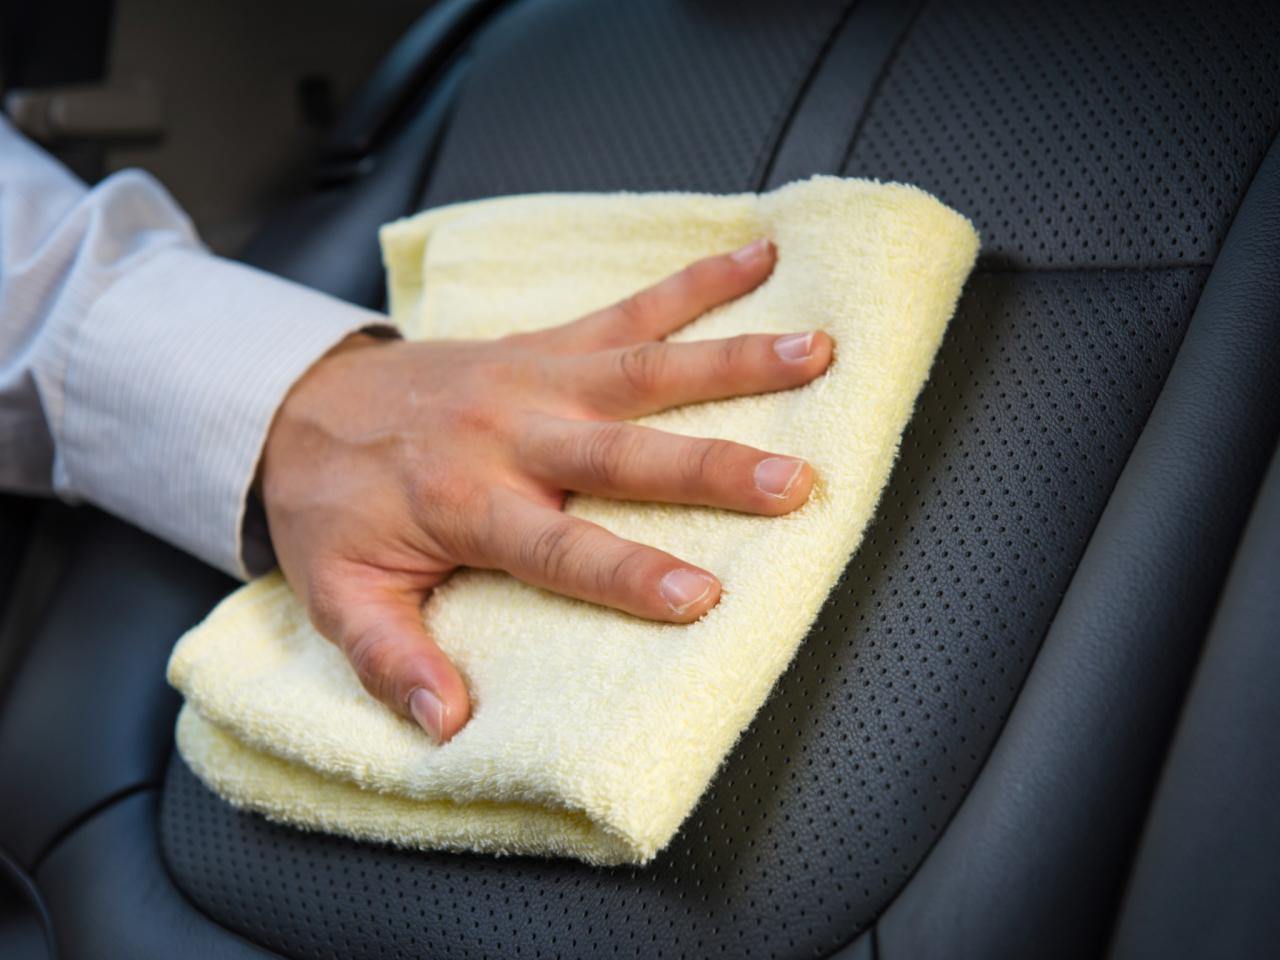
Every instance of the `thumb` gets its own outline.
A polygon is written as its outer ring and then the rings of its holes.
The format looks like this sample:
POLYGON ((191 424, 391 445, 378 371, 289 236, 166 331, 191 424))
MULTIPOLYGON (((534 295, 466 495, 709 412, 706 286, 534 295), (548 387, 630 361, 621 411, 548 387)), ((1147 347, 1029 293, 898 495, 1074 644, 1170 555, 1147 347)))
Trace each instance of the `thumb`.
POLYGON ((421 612, 422 593, 405 592, 366 585, 358 592, 349 590, 333 598, 330 616, 324 618, 330 629, 319 628, 343 650, 360 680, 369 693, 398 714, 415 720, 438 743, 447 742, 470 718, 470 699, 465 681, 425 628, 421 612))

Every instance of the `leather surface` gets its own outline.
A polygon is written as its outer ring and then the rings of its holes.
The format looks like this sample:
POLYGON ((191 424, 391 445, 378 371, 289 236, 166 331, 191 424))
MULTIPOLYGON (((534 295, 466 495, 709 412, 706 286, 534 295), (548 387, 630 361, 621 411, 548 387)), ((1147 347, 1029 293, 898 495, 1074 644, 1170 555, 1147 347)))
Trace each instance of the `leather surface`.
POLYGON ((53 500, 39 500, 22 497, 5 497, 0 502, 11 509, 5 531, 15 538, 2 548, 9 551, 8 589, 0 610, 0 719, 4 717, 4 706, 9 686, 39 632, 39 626, 45 617, 51 597, 70 562, 81 533, 83 518, 74 508, 53 500))
POLYGON ((1142 960, 1175 956, 1189 959, 1227 957, 1243 960, 1273 956, 1280 941, 1280 803, 1280 627, 1280 456, 1278 452, 1253 511, 1195 677, 1147 825, 1111 956, 1117 960, 1142 960))
POLYGON ((326 137, 321 151, 325 159, 349 160, 367 156, 378 148, 397 117, 408 109, 488 14, 499 5, 500 0, 439 0, 420 17, 382 61, 326 137))
POLYGON ((841 23, 835 28, 795 104, 760 188, 769 190, 819 171, 840 171, 861 124, 848 125, 847 117, 861 118, 875 95, 896 50, 924 5, 923 0, 862 0, 849 6, 841 23))
POLYGON ((819 0, 782 4, 769 0, 694 0, 687 2, 600 3, 591 0, 516 3, 498 17, 475 43, 475 68, 469 74, 452 128, 426 194, 426 206, 486 196, 550 190, 696 190, 728 192, 757 188, 794 104, 820 54, 851 0, 819 0))
POLYGON ((175 638, 200 619, 233 582, 194 559, 114 519, 86 508, 82 513, 71 562, 55 587, 5 699, 0 733, 0 842, 23 866, 31 867, 48 845, 77 820, 114 795, 160 779, 170 750, 177 697, 163 682, 163 666, 175 638))
POLYGON ((35 504, 26 497, 0 496, 0 715, 2 715, 5 691, 14 669, 26 650, 28 635, 13 622, 18 616, 15 606, 35 509, 35 504))
POLYGON ((410 212, 427 176, 436 143, 448 120, 459 78, 466 62, 457 62, 447 71, 417 114, 374 155, 366 158, 354 179, 346 183, 333 184, 301 200, 264 227, 247 245, 242 257, 246 262, 361 306, 381 308, 385 300, 385 283, 376 231, 384 223, 410 212))
POLYGON ((35 507, 27 498, 12 496, 0 497, 0 611, 8 609, 12 588, 21 565, 35 507))
POLYGON ((847 173, 915 183, 973 217, 989 263, 1022 267, 1091 267, 1212 261, 1241 197, 1280 121, 1280 79, 1275 52, 1280 41, 1280 7, 1268 0, 1230 0, 1208 4, 1170 0, 1063 0, 1031 6, 1019 0, 926 3, 890 64, 844 169, 847 173))
POLYGON ((0 945, 6 960, 50 960, 52 937, 50 920, 41 894, 33 878, 0 847, 0 945))
POLYGON ((226 932, 192 907, 175 888, 164 870, 158 853, 155 826, 157 800, 153 790, 141 790, 110 805, 54 849, 36 873, 49 908, 59 960, 142 960, 180 958, 207 960, 263 960, 277 956, 226 932))
POLYGON ((1274 385, 1280 382, 1280 188, 1280 145, 1273 146, 1233 225, 1161 396, 1096 529, 1014 711, 975 787, 927 861, 878 924, 880 955, 887 960, 912 958, 1079 957, 1102 953, 1156 776, 1226 570, 1280 428, 1274 385), (1017 903, 994 920, 990 905, 1017 903))

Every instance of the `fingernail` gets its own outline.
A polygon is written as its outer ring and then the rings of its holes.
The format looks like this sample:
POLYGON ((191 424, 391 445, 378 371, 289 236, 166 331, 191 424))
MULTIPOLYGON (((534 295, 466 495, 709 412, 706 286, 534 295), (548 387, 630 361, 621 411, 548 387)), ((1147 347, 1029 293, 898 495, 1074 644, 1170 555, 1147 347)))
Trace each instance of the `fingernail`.
POLYGON ((664 575, 659 585, 661 595, 674 613, 681 614, 707 596, 715 585, 713 579, 705 574, 685 568, 680 568, 671 571, 664 575))
POLYGON ((445 728, 446 712, 443 702, 425 687, 418 687, 411 692, 409 699, 410 711, 417 723, 439 743, 442 742, 443 732, 445 728))
POLYGON ((779 337, 774 342, 773 346, 776 354, 784 361, 793 362, 804 360, 811 356, 814 332, 799 334, 792 334, 779 337))
POLYGON ((769 242, 766 238, 761 238, 733 252, 729 258, 741 264, 747 264, 759 259, 768 252, 769 242))
POLYGON ((800 475, 804 462, 797 459, 782 457, 770 457, 759 462, 754 471, 755 484, 761 491, 773 497, 784 498, 790 494, 800 475))

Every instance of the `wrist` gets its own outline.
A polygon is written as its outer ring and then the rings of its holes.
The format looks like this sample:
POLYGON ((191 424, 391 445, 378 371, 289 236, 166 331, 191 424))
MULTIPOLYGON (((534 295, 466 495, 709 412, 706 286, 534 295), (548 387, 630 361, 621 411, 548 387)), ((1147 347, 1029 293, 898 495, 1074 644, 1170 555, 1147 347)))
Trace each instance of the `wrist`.
POLYGON ((268 430, 251 487, 249 492, 261 502, 265 501, 264 491, 265 475, 272 443, 286 409, 308 382, 314 379, 322 369, 338 357, 358 351, 398 341, 399 335, 389 328, 360 329, 346 336, 318 358, 291 386, 282 399, 268 430))

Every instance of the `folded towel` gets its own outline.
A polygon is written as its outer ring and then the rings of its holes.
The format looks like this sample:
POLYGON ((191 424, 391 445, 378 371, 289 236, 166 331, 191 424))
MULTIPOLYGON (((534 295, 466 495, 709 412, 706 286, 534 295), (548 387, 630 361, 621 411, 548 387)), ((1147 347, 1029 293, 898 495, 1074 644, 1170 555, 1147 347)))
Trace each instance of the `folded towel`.
POLYGON ((523 196, 455 205, 389 224, 381 231, 393 319, 414 337, 488 337, 554 325, 608 304, 703 256, 769 235, 780 253, 772 278, 744 298, 710 312, 670 338, 682 340, 821 328, 834 336, 837 356, 826 375, 795 391, 702 404, 643 418, 647 425, 685 434, 722 437, 811 460, 818 478, 808 504, 785 518, 764 518, 705 508, 572 497, 565 509, 628 538, 649 543, 715 572, 724 583, 720 604, 693 625, 660 625, 527 586, 502 573, 463 570, 433 594, 424 612, 431 629, 469 683, 475 708, 469 724, 443 747, 366 695, 339 650, 318 635, 278 573, 261 578, 231 595, 176 645, 167 676, 187 699, 177 724, 177 745, 193 772, 228 801, 294 825, 411 847, 570 856, 596 864, 645 863, 671 839, 799 646, 873 514, 901 436, 977 251, 978 238, 968 220, 914 187, 821 176, 762 195, 628 194, 523 196))

